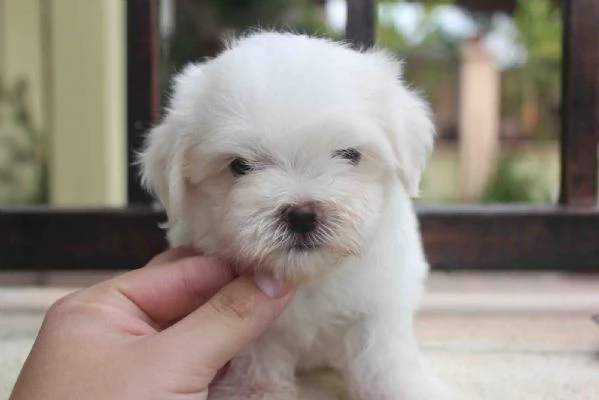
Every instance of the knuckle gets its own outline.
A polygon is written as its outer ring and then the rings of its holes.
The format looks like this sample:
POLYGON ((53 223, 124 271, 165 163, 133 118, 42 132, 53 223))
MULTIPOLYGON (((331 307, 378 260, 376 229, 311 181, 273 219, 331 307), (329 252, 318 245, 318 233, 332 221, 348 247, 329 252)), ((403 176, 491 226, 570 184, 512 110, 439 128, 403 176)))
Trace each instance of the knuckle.
POLYGON ((61 315, 65 313, 69 310, 72 299, 72 294, 69 294, 58 299, 48 308, 47 315, 61 315))
POLYGON ((74 294, 70 294, 56 300, 48 309, 44 317, 44 321, 48 321, 56 323, 60 323, 70 319, 77 311, 78 302, 74 296, 74 294))
POLYGON ((227 318, 244 321, 251 317, 254 313, 255 309, 255 295, 243 295, 224 290, 212 298, 208 303, 218 314, 227 318))

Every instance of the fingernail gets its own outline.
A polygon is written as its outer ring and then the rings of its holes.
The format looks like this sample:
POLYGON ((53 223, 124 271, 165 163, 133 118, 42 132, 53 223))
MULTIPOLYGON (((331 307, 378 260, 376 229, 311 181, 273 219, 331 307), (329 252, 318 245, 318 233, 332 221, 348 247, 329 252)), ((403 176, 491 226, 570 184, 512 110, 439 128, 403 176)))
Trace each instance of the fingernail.
POLYGON ((273 278, 267 275, 259 273, 254 275, 254 282, 262 292, 271 298, 278 298, 282 297, 288 293, 292 290, 292 286, 287 283, 273 278))

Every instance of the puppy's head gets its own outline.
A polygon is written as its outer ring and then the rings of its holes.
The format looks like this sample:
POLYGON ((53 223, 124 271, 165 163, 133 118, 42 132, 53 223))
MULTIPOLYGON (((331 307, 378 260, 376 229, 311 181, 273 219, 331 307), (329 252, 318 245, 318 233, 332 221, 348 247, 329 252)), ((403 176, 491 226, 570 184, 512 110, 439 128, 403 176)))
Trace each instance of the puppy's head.
POLYGON ((359 256, 384 218, 388 189, 397 184, 406 196, 417 194, 421 172, 433 142, 433 129, 426 104, 400 82, 400 64, 386 53, 379 51, 358 52, 325 40, 290 34, 261 33, 238 40, 218 57, 203 64, 189 65, 176 79, 170 106, 164 121, 150 132, 140 158, 143 180, 166 207, 170 228, 185 232, 176 245, 193 245, 202 250, 231 260, 242 268, 254 268, 283 279, 300 280, 313 277, 328 270, 346 258, 359 256))

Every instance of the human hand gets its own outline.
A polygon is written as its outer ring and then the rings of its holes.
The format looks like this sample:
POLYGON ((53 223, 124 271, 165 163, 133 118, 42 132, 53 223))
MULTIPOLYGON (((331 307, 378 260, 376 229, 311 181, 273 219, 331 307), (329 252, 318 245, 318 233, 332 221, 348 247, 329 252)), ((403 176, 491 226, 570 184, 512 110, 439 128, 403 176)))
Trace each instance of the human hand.
POLYGON ((173 249, 158 256, 145 267, 69 295, 55 303, 47 313, 39 334, 21 372, 10 400, 129 399, 205 399, 211 382, 236 353, 266 330, 292 299, 294 291, 292 287, 264 277, 236 276, 223 264, 214 259, 199 256, 187 250, 173 249))

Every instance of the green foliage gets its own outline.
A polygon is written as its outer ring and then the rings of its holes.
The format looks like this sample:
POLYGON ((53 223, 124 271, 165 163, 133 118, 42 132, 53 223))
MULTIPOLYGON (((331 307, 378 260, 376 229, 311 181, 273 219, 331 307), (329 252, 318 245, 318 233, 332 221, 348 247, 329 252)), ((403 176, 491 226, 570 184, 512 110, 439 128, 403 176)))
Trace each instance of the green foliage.
POLYGON ((232 32, 238 34, 257 27, 269 29, 290 29, 295 31, 321 35, 332 35, 326 24, 318 16, 316 0, 211 0, 179 0, 177 4, 178 9, 175 15, 175 32, 166 45, 173 66, 177 69, 182 65, 190 61, 213 56, 222 49, 222 37, 232 32))
MULTIPOLYGON (((412 41, 409 37, 395 27, 392 21, 378 21, 376 35, 378 44, 382 46, 403 54, 410 53, 417 53, 421 55, 434 57, 439 59, 454 56, 460 43, 459 39, 454 37, 442 28, 436 25, 433 19, 433 8, 440 5, 453 3, 453 1, 445 0, 431 0, 422 2, 424 6, 424 16, 417 27, 415 35, 421 39, 416 42, 412 41)), ((389 3, 397 3, 402 1, 389 1, 389 3)), ((406 0, 404 2, 416 2, 406 0)))
POLYGON ((534 138, 539 139, 555 138, 559 130, 559 124, 557 112, 561 91, 562 21, 560 9, 553 0, 519 0, 514 17, 514 21, 517 28, 517 40, 526 50, 527 58, 524 64, 507 72, 504 77, 504 92, 505 108, 511 108, 520 107, 527 104, 536 108, 539 116, 538 125, 534 130, 534 138))
POLYGON ((527 51, 529 58, 533 60, 542 59, 551 59, 556 60, 561 57, 561 47, 562 19, 560 10, 551 0, 519 0, 517 9, 514 17, 514 21, 518 29, 518 38, 527 51))
POLYGON ((9 89, 0 81, 0 203, 47 203, 49 191, 48 189, 46 144, 43 135, 35 128, 26 104, 27 94, 27 87, 25 81, 18 81, 13 88, 9 89))
POLYGON ((451 4, 455 3, 455 0, 381 0, 380 3, 386 3, 384 2, 393 3, 403 2, 410 3, 419 3, 423 5, 424 7, 429 9, 436 6, 442 5, 451 4))
POLYGON ((514 19, 518 32, 518 39, 525 48, 528 56, 527 62, 523 67, 523 84, 529 86, 528 91, 540 91, 544 89, 554 92, 559 91, 560 77, 560 62, 562 54, 562 19, 560 9, 549 0, 520 0, 514 19))
POLYGON ((210 0, 211 5, 215 11, 215 15, 220 25, 242 31, 253 28, 257 25, 266 28, 288 28, 296 31, 315 34, 322 34, 329 33, 326 24, 319 20, 315 12, 317 0, 259 0, 210 0))
MULTIPOLYGON (((416 28, 416 36, 420 39, 416 42, 396 27, 391 19, 383 19, 378 21, 376 34, 377 42, 380 46, 391 50, 400 55, 406 62, 404 66, 404 73, 406 80, 419 89, 427 99, 434 102, 439 96, 440 92, 448 82, 452 81, 457 76, 458 58, 458 50, 461 40, 447 32, 433 20, 433 7, 453 2, 444 0, 425 1, 424 15, 416 28)), ((388 3, 395 3, 402 2, 396 0, 388 3)))
POLYGON ((200 60, 214 56, 222 50, 222 38, 231 34, 241 34, 256 27, 271 29, 283 29, 341 39, 343 38, 331 31, 319 13, 316 0, 178 0, 175 15, 175 28, 171 37, 167 38, 163 44, 165 54, 160 80, 162 93, 168 92, 172 74, 176 73, 188 62, 200 60))
POLYGON ((514 158, 508 157, 503 157, 500 161, 494 177, 482 193, 480 200, 481 203, 523 203, 538 202, 539 200, 535 193, 535 179, 531 177, 520 174, 516 171, 514 158))
POLYGON ((284 13, 287 8, 285 0, 264 0, 260 1, 248 0, 211 0, 210 2, 215 11, 218 19, 222 24, 232 27, 238 28, 243 30, 257 23, 266 26, 270 26, 277 23, 280 15, 284 13))

